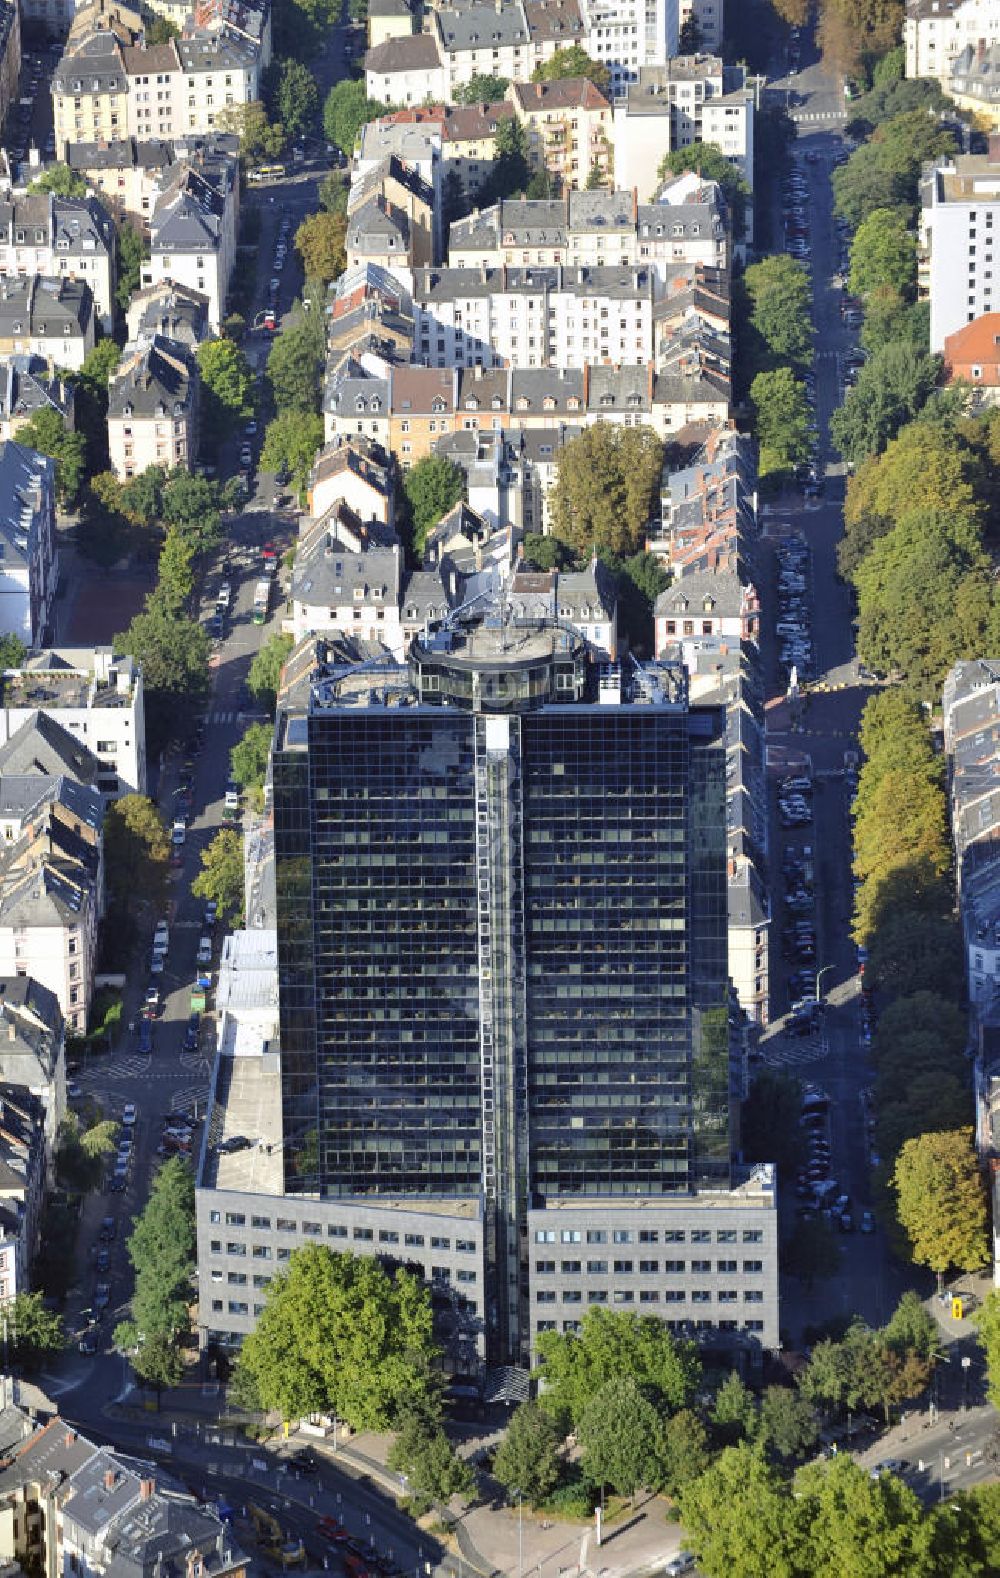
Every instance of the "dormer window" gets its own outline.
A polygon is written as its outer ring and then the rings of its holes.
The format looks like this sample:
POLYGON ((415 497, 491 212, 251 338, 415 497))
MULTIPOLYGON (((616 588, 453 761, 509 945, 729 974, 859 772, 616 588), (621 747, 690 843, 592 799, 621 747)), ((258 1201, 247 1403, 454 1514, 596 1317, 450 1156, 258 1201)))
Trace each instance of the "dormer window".
POLYGON ((576 411, 580 409, 581 402, 577 396, 571 396, 567 401, 567 407, 569 410, 576 411))
POLYGON ((555 410, 557 402, 554 397, 550 395, 546 395, 543 400, 543 410, 555 410))
POLYGON ((531 402, 527 396, 522 395, 518 397, 516 404, 517 410, 526 410, 530 408, 531 402))
POLYGON ((466 409, 474 411, 479 409, 479 399, 473 395, 466 400, 466 409))
POLYGON ((493 395, 491 402, 491 408, 494 410, 498 410, 502 409, 503 402, 499 395, 493 395))

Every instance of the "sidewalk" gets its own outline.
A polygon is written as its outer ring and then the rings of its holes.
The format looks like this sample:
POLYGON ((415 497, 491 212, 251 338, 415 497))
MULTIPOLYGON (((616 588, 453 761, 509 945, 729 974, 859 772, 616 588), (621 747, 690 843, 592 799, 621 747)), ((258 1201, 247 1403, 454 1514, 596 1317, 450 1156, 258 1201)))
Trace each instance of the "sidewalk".
MULTIPOLYGON (((661 1498, 640 1499, 633 1513, 627 1515, 606 1531, 601 1546, 597 1547, 594 1524, 573 1524, 545 1519, 525 1505, 520 1509, 489 1502, 475 1503, 464 1511, 457 1500, 450 1505, 463 1557, 486 1573, 523 1574, 525 1578, 554 1578, 603 1574, 605 1578, 624 1578, 660 1567, 680 1551, 681 1527, 666 1521, 666 1504, 661 1498)), ((400 1492, 399 1478, 385 1466, 388 1438, 375 1435, 358 1435, 347 1447, 338 1446, 337 1456, 352 1459, 396 1495, 400 1492)))

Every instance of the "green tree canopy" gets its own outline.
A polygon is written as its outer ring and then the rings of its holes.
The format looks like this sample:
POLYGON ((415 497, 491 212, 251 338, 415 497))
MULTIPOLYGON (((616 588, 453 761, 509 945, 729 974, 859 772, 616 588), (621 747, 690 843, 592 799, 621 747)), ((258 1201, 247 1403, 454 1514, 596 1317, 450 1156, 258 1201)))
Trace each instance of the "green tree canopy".
POLYGON ((291 410, 280 413, 267 425, 261 457, 262 469, 276 473, 286 470, 294 488, 300 495, 304 492, 317 455, 322 446, 324 430, 322 417, 316 413, 291 410))
POLYGON ((7 1337, 15 1362, 27 1369, 34 1369, 45 1359, 60 1351, 65 1345, 62 1316, 46 1308, 42 1292, 26 1292, 18 1294, 3 1306, 7 1337))
POLYGON ((406 1492, 415 1513, 427 1510, 434 1504, 445 1505, 455 1496, 470 1497, 475 1489, 475 1476, 468 1463, 460 1457, 444 1432, 433 1410, 410 1409, 405 1413, 387 1459, 389 1467, 406 1476, 406 1492))
POLYGON ((319 108, 319 93, 315 78, 306 65, 293 58, 286 57, 272 61, 266 72, 265 101, 272 120, 281 124, 287 137, 294 140, 309 131, 315 123, 319 108))
POLYGON ((855 385, 848 391, 843 405, 833 413, 830 430, 833 441, 844 457, 855 465, 883 450, 904 425, 921 411, 933 392, 941 371, 940 359, 920 351, 905 340, 899 343, 887 343, 874 353, 861 370, 855 385))
POLYGON ((70 1111, 59 1124, 54 1160, 56 1177, 62 1187, 82 1195, 100 1186, 105 1158, 113 1152, 118 1125, 111 1121, 99 1119, 84 1129, 77 1114, 70 1111))
POLYGON ((768 1464, 762 1449, 743 1445, 725 1449, 704 1474, 681 1489, 679 1500, 685 1547, 694 1552, 701 1570, 710 1578, 806 1578, 811 1569, 806 1565, 797 1508, 776 1468, 768 1464))
POLYGON ((1000 1291, 992 1289, 987 1294, 980 1309, 975 1316, 978 1342, 984 1353, 986 1361, 988 1398, 995 1408, 1000 1409, 1000 1291))
POLYGON ((725 1377, 718 1389, 710 1413, 710 1419, 720 1443, 724 1445, 735 1445, 741 1440, 752 1440, 756 1434, 758 1419, 758 1408, 753 1394, 739 1375, 734 1370, 725 1377))
POLYGON ((528 137, 524 126, 514 115, 498 120, 495 138, 495 156, 481 201, 498 202, 524 191, 530 176, 528 157, 528 137))
POLYGON ((796 377, 791 368, 785 366, 758 373, 751 384, 750 395, 759 447, 759 468, 761 476, 790 471, 807 461, 810 450, 810 412, 804 383, 796 377))
POLYGON ((850 577, 873 543, 905 515, 920 510, 951 519, 951 531, 983 529, 988 509, 982 458, 947 424, 918 422, 907 425, 886 446, 885 452, 862 463, 848 483, 844 512, 845 534, 838 548, 838 565, 843 576, 850 577))
POLYGON ((812 292, 808 270, 788 254, 778 253, 746 268, 743 281, 750 308, 749 323, 762 342, 763 354, 758 358, 762 367, 777 362, 786 362, 805 367, 811 359, 813 350, 812 321, 812 292))
POLYGON ((248 675, 248 686, 257 703, 265 707, 272 717, 275 713, 277 697, 283 667, 294 645, 292 635, 279 633, 270 637, 261 647, 252 660, 248 675))
POLYGON ((576 44, 557 50, 549 60, 538 65, 533 72, 531 80, 535 82, 551 82, 575 78, 586 77, 602 92, 606 91, 610 82, 610 72, 606 65, 592 59, 580 45, 576 44))
POLYGON ((60 197, 81 198, 87 196, 87 184, 81 175, 62 162, 56 162, 43 171, 28 187, 29 193, 51 193, 60 197))
POLYGON ((595 1396, 607 1382, 629 1376, 661 1412, 674 1412, 690 1403, 700 1378, 700 1365, 694 1345, 674 1337, 659 1319, 595 1307, 587 1310, 578 1333, 541 1332, 538 1339, 539 1373, 546 1386, 540 1397, 540 1405, 557 1420, 576 1427, 595 1396))
POLYGON ((929 353, 929 302, 910 304, 889 287, 875 287, 866 298, 864 320, 861 332, 861 343, 868 354, 873 355, 887 344, 908 345, 923 354, 929 353))
POLYGON ((879 126, 870 141, 859 146, 844 165, 833 172, 835 209, 855 230, 872 211, 878 209, 898 209, 908 221, 913 216, 921 168, 924 163, 955 151, 955 136, 922 108, 893 117, 879 126))
POLYGON ((467 106, 499 102, 505 98, 510 79, 500 76, 475 72, 467 83, 456 85, 452 92, 452 100, 455 104, 467 106))
POLYGON ((422 557, 428 534, 462 497, 464 488, 464 474, 458 466, 441 456, 431 455, 423 458, 403 474, 403 488, 412 523, 412 545, 414 554, 418 560, 422 557))
POLYGON ((285 146, 286 136, 284 127, 279 123, 271 123, 265 105, 259 99, 223 107, 216 114, 216 127, 238 137, 240 158, 251 163, 280 157, 285 146))
POLYGON ((804 1458, 816 1445, 819 1435, 819 1427, 814 1410, 805 1396, 788 1387, 773 1385, 766 1388, 761 1399, 758 1429, 758 1437, 777 1458, 788 1461, 804 1458))
POLYGON ((233 775, 240 786, 249 791, 255 809, 260 810, 263 804, 263 789, 268 770, 273 733, 272 725, 264 723, 254 723, 247 728, 242 738, 232 749, 230 754, 233 775))
POLYGON ((785 1069, 762 1068, 754 1076, 742 1109, 741 1135, 744 1155, 748 1162, 774 1162, 784 1178, 792 1179, 805 1154, 805 1142, 800 1123, 802 1086, 800 1082, 785 1069))
POLYGON ((82 433, 68 429, 60 413, 53 406, 45 406, 38 409, 15 433, 16 442, 54 459, 57 496, 62 508, 72 508, 78 499, 86 468, 86 440, 82 433))
POLYGON ((341 170, 330 170, 320 184, 318 194, 321 208, 328 213, 347 216, 349 184, 341 170))
POLYGON ((664 1489, 673 1497, 678 1496, 684 1488, 702 1475, 709 1466, 712 1456, 708 1432, 700 1416, 692 1409, 684 1408, 662 1423, 660 1434, 660 1473, 664 1489))
POLYGON ((252 401, 253 379, 242 349, 228 338, 203 340, 197 347, 196 355, 201 379, 202 416, 206 430, 218 440, 231 434, 239 421, 251 415, 253 407, 252 401))
POLYGON ((140 282, 142 263, 148 260, 150 255, 148 243, 139 231, 128 221, 122 221, 117 228, 118 252, 118 280, 115 299, 120 308, 125 311, 140 282))
POLYGON ((192 892, 198 897, 217 904, 220 918, 223 924, 234 919, 242 911, 244 895, 244 866, 242 833, 229 828, 222 828, 200 854, 201 869, 192 884, 192 892))
POLYGON ((21 639, 13 632, 6 632, 0 636, 0 674, 22 667, 27 656, 27 648, 21 639))
POLYGON ((553 1419, 537 1403, 528 1401, 516 1409, 495 1455, 492 1470, 494 1478, 511 1493, 518 1491, 536 1507, 547 1499, 558 1483, 562 1466, 561 1439, 553 1419))
POLYGON ((437 1389, 430 1296, 422 1281, 401 1269, 391 1276, 373 1257, 334 1253, 324 1246, 310 1246, 294 1251, 287 1269, 270 1283, 263 1312, 254 1331, 245 1340, 238 1363, 241 1383, 265 1408, 278 1410, 289 1421, 314 1412, 334 1413, 357 1430, 383 1430, 435 1398, 437 1389))
POLYGON ((279 414, 298 413, 318 414, 320 401, 320 382, 325 352, 323 322, 313 324, 310 314, 304 314, 275 337, 269 354, 267 368, 275 409, 279 414))
POLYGON ((171 527, 165 535, 158 562, 157 592, 159 601, 174 617, 182 615, 188 608, 194 585, 192 550, 177 527, 171 527))
POLYGON ((301 256, 306 277, 320 281, 325 285, 339 277, 346 265, 346 245, 347 223, 346 213, 323 211, 307 215, 296 230, 294 239, 296 248, 301 256))
POLYGON ((979 1270, 989 1259, 986 1195, 970 1127, 953 1131, 925 1134, 906 1142, 898 1156, 892 1178, 899 1220, 909 1239, 912 1258, 941 1275, 954 1266, 965 1271, 979 1270))
POLYGON ((658 1486, 662 1472, 662 1448, 660 1419, 656 1409, 630 1374, 623 1374, 604 1383, 585 1407, 576 1428, 585 1473, 594 1484, 609 1486, 619 1494, 634 1497, 639 1490, 658 1486))
POLYGON ((166 895, 170 846, 165 823, 155 803, 141 794, 126 794, 111 803, 105 815, 104 828, 105 879, 110 909, 119 917, 133 912, 136 906, 148 905, 157 912, 162 906, 166 895))
POLYGON ((208 694, 208 638, 204 630, 191 619, 173 617, 151 597, 145 610, 136 616, 126 631, 115 639, 115 648, 136 658, 142 667, 145 692, 147 747, 155 754, 166 741, 183 733, 192 712, 204 702, 208 694))
POLYGON ((368 122, 388 112, 388 106, 368 98, 364 81, 345 79, 335 85, 327 95, 323 110, 323 123, 327 139, 342 151, 349 159, 352 155, 362 127, 368 122))
POLYGON ((914 291, 916 279, 916 244, 902 212, 891 209, 873 209, 858 226, 851 243, 849 281, 850 291, 865 298, 874 290, 890 289, 903 299, 909 299, 914 291))
POLYGON ((557 474, 550 498, 552 531, 582 557, 596 551, 623 557, 644 549, 647 528, 653 514, 662 470, 663 444, 650 427, 622 427, 599 421, 560 447, 557 474))
POLYGON ((180 37, 180 32, 175 23, 165 16, 155 15, 144 28, 146 44, 150 46, 167 43, 180 37))

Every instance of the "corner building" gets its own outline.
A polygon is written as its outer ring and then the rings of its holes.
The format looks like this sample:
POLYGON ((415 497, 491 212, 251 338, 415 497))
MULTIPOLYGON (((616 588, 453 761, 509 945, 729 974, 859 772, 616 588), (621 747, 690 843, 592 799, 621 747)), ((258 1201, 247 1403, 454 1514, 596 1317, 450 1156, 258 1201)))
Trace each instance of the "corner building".
POLYGON ((461 613, 412 643, 409 665, 317 666, 307 706, 280 714, 273 767, 278 938, 284 1191, 354 1206, 474 1215, 481 1224, 481 1265, 466 1274, 466 1306, 477 1313, 481 1351, 493 1364, 529 1363, 539 1329, 574 1329, 588 1305, 633 1306, 724 1346, 777 1347, 776 1193, 769 1168, 747 1173, 733 1162, 739 1073, 731 1063, 726 948, 725 765, 722 709, 690 707, 681 668, 602 665, 576 630, 553 620, 515 622, 494 602, 484 612, 461 613), (695 1236, 739 1249, 686 1259, 695 1236))

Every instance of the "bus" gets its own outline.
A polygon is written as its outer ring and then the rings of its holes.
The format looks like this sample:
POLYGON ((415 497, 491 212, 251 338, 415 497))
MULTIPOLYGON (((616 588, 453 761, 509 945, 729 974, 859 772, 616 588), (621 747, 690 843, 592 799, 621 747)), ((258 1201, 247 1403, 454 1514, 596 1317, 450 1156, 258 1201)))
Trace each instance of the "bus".
POLYGON ((253 607, 253 624, 262 625, 265 621, 268 611, 270 599, 270 580, 262 580, 257 583, 255 591, 253 607))
POLYGON ((286 173, 285 165, 280 163, 253 167, 247 171, 248 180, 252 183, 256 183, 282 179, 286 173))

